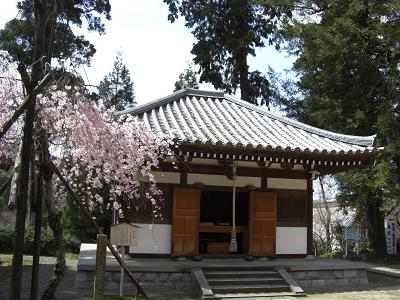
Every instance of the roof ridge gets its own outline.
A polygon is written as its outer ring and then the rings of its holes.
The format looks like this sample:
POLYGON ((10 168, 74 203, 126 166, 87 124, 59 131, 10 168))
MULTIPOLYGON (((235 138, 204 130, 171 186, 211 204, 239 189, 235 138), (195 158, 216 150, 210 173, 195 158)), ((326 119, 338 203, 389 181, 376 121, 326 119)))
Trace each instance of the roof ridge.
POLYGON ((254 110, 262 114, 275 119, 279 121, 295 127, 315 134, 324 136, 328 138, 338 140, 338 141, 353 144, 357 144, 372 147, 375 139, 377 135, 365 136, 361 136, 342 134, 333 132, 313 126, 297 121, 270 111, 245 101, 241 99, 225 93, 224 97, 225 99, 250 109, 254 110))
POLYGON ((121 115, 131 113, 139 114, 156 107, 165 105, 175 100, 188 96, 210 97, 217 98, 224 98, 224 92, 218 91, 205 91, 197 89, 187 88, 175 92, 167 96, 163 97, 157 99, 141 105, 131 108, 116 112, 115 115, 121 115))

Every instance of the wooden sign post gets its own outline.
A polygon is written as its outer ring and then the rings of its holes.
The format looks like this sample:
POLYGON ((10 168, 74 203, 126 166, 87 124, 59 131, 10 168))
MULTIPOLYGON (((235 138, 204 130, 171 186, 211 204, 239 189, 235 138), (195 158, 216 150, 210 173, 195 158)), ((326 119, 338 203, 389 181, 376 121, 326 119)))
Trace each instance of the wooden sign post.
MULTIPOLYGON (((125 252, 125 246, 136 246, 138 241, 137 240, 137 231, 140 227, 133 224, 127 223, 120 223, 112 226, 111 225, 110 240, 111 244, 114 245, 121 246, 121 256, 124 260, 125 252)), ((124 271, 121 267, 120 280, 120 296, 123 296, 124 271)))
POLYGON ((95 274, 94 283, 94 287, 93 300, 104 300, 104 292, 105 286, 104 279, 105 275, 106 257, 107 235, 102 234, 98 234, 97 237, 96 261, 95 274))

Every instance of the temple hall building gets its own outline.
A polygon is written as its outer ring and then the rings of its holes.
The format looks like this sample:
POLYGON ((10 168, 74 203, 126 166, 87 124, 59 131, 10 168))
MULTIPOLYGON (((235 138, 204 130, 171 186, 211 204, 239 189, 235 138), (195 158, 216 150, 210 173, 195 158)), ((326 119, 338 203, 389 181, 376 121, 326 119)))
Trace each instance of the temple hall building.
POLYGON ((212 92, 189 89, 184 89, 166 97, 119 113, 137 116, 152 132, 173 133, 176 146, 172 150, 174 155, 165 159, 154 173, 158 185, 164 194, 163 219, 155 219, 150 211, 135 211, 130 214, 131 222, 140 227, 138 235, 139 245, 130 248, 130 252, 136 255, 151 256, 242 255, 280 257, 300 257, 312 254, 313 224, 312 181, 320 174, 330 174, 372 165, 376 156, 382 149, 373 147, 375 136, 352 136, 335 133, 307 125, 272 112, 221 92, 212 92))

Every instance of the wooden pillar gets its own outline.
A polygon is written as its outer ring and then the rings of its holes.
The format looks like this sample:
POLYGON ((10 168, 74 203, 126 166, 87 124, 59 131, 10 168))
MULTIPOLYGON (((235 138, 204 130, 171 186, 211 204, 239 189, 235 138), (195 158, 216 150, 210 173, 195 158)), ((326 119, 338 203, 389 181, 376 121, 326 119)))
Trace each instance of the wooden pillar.
POLYGON ((267 184, 267 180, 268 180, 266 172, 264 171, 261 177, 261 191, 267 191, 268 187, 267 184))
POLYGON ((306 213, 307 219, 307 252, 308 256, 313 254, 312 250, 313 240, 313 182, 311 178, 307 178, 307 209, 306 213))
POLYGON ((188 173, 187 169, 185 167, 181 167, 180 170, 181 170, 180 173, 180 184, 183 185, 187 185, 187 181, 188 173))
POLYGON ((107 235, 102 234, 98 234, 97 237, 96 263, 95 272, 94 283, 94 287, 93 300, 104 300, 105 279, 106 259, 107 235))

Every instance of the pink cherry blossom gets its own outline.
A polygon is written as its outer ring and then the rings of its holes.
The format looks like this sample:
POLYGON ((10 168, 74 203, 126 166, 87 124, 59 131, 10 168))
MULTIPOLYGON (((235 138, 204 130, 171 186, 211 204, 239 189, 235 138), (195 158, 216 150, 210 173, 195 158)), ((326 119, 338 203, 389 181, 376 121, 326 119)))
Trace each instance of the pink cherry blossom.
MULTIPOLYGON (((132 116, 116 117, 111 110, 103 112, 98 108, 94 102, 86 97, 84 92, 78 88, 65 87, 63 92, 54 87, 49 87, 47 91, 37 97, 36 118, 36 129, 44 128, 49 137, 51 153, 54 161, 62 173, 89 208, 95 208, 102 205, 106 201, 117 207, 121 216, 123 207, 138 207, 137 202, 147 200, 155 211, 159 211, 162 192, 157 188, 155 178, 150 172, 158 166, 160 161, 170 152, 172 141, 169 137, 149 131, 141 121, 132 116), (109 192, 104 198, 104 190, 109 192)), ((16 77, 15 67, 2 60, 0 64, 1 71, 5 70, 0 81, 0 124, 4 123, 12 112, 14 102, 21 102, 21 96, 18 92, 19 86, 16 77)), ((0 157, 15 157, 15 145, 12 149, 6 144, 7 139, 1 138, 0 143, 0 157)), ((57 204, 60 210, 65 205, 66 193, 63 187, 58 183, 55 188, 57 204)), ((14 130, 7 134, 8 138, 20 139, 19 129, 16 125, 14 130)))

